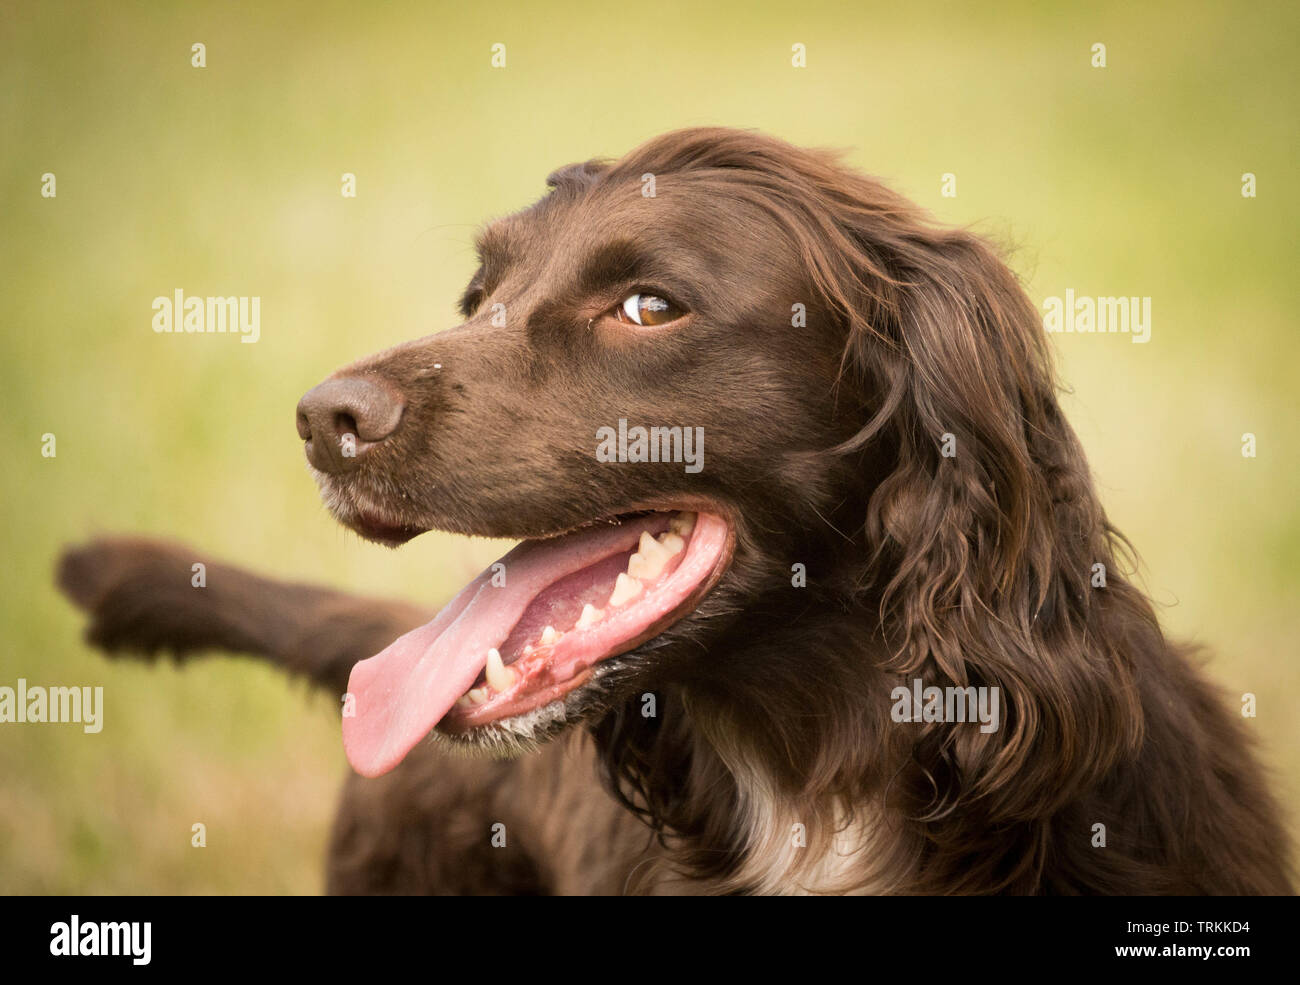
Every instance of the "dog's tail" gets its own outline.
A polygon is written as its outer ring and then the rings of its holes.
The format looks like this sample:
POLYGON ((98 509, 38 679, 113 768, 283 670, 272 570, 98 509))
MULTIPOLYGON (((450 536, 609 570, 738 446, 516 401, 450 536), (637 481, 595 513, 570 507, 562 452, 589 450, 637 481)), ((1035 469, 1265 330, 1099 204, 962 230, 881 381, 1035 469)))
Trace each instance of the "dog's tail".
POLYGON ((432 613, 405 603, 362 598, 315 586, 279 582, 212 560, 203 552, 172 543, 135 538, 105 538, 63 551, 58 563, 56 580, 64 593, 90 616, 85 639, 108 653, 131 652, 147 656, 169 652, 181 659, 201 651, 222 650, 262 656, 289 672, 303 676, 339 695, 345 692, 352 665, 382 650, 397 637, 431 618, 432 613))

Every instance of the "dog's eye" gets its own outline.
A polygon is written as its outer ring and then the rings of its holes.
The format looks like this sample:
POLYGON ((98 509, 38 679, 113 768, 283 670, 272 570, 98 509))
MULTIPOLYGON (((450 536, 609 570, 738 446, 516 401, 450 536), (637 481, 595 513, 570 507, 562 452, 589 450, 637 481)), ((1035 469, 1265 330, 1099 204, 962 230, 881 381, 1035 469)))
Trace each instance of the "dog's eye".
POLYGON ((645 327, 663 325, 676 320, 684 315, 685 311, 661 296, 645 293, 637 293, 626 298, 615 310, 615 315, 619 320, 645 327))

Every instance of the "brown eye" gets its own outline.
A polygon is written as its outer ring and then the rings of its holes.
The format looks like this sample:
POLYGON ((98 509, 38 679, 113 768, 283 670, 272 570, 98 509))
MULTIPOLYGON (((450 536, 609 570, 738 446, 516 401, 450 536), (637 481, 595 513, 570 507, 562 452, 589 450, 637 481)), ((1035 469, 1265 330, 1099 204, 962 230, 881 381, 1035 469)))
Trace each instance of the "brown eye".
POLYGON ((620 321, 629 322, 641 326, 654 326, 666 324, 683 316, 685 312, 670 301, 654 294, 636 293, 624 300, 614 312, 620 321))

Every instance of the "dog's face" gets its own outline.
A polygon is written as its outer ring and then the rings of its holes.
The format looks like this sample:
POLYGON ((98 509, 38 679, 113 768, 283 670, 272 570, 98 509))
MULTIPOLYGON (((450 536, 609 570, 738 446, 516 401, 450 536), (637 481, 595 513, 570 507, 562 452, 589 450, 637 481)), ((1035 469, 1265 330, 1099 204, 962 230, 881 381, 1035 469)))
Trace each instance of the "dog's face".
POLYGON ((755 207, 724 199, 685 175, 679 183, 664 179, 655 198, 644 197, 637 181, 574 180, 524 212, 492 224, 479 240, 481 262, 462 297, 464 324, 363 360, 336 375, 374 380, 405 406, 397 430, 334 473, 316 472, 341 521, 375 540, 398 543, 427 528, 494 537, 532 538, 641 509, 698 506, 733 511, 748 485, 788 474, 786 457, 825 442, 835 363, 817 358, 829 348, 814 341, 796 305, 809 306, 810 294, 786 238, 755 207), (599 459, 597 429, 619 425, 704 428, 704 448, 690 447, 694 462, 606 463, 599 459))
POLYGON ((377 541, 396 544, 429 529, 526 541, 469 587, 430 624, 353 671, 355 765, 365 773, 386 770, 435 723, 442 734, 486 745, 511 736, 542 737, 661 681, 677 659, 701 659, 698 644, 684 658, 671 643, 720 631, 740 596, 752 596, 774 574, 788 587, 794 543, 807 543, 827 479, 806 465, 843 435, 832 388, 843 340, 833 341, 794 242, 742 187, 689 173, 659 176, 651 198, 640 175, 578 165, 552 176, 553 191, 529 210, 489 225, 479 242, 480 264, 461 299, 464 324, 376 355, 342 371, 303 400, 298 423, 325 500, 343 523, 377 541))

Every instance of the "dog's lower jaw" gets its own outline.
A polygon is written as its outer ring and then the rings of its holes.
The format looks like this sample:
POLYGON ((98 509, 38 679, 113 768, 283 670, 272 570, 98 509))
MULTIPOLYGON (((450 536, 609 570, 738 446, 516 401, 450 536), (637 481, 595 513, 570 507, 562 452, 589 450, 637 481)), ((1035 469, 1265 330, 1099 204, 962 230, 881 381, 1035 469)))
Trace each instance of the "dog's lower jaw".
POLYGON ((308 464, 308 469, 316 483, 322 499, 331 515, 343 526, 365 539, 389 548, 396 548, 427 531, 431 528, 411 517, 395 515, 389 508, 381 508, 365 490, 359 487, 355 479, 346 484, 308 464))
POLYGON ((595 666, 586 682, 563 696, 547 704, 517 715, 462 729, 453 730, 437 727, 429 733, 428 741, 447 751, 466 756, 511 759, 534 752, 569 729, 599 717, 607 711, 608 689, 605 682, 626 666, 619 658, 613 658, 595 666))

